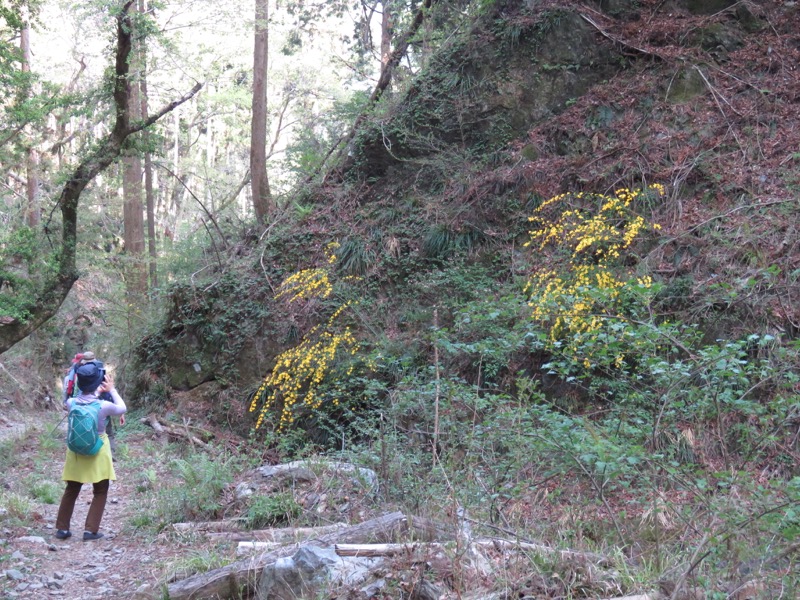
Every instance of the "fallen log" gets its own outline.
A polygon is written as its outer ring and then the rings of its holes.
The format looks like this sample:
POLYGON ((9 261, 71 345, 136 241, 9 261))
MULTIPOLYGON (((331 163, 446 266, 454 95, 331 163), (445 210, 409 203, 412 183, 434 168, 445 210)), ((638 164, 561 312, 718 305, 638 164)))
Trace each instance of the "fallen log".
MULTIPOLYGON (((427 554, 439 553, 454 548, 454 543, 444 544, 443 543, 393 543, 371 544, 354 544, 340 543, 335 545, 336 554, 343 557, 372 557, 391 556, 399 554, 410 555, 416 552, 427 554)), ((538 544, 518 542, 499 539, 484 539, 476 540, 469 545, 475 548, 492 548, 503 551, 513 550, 524 551, 530 551, 551 556, 556 554, 563 560, 586 562, 601 565, 610 565, 610 559, 597 554, 567 550, 561 550, 538 544)))
POLYGON ((241 531, 244 525, 245 519, 229 519, 231 520, 187 522, 175 523, 172 526, 173 530, 179 533, 198 532, 226 532, 241 531))
POLYGON ((419 541, 425 541, 429 542, 438 541, 446 541, 455 540, 457 535, 456 529, 450 525, 429 519, 412 515, 408 517, 410 530, 415 534, 419 541))
POLYGON ((155 414, 150 414, 149 416, 141 419, 141 422, 152 427, 161 437, 165 434, 171 437, 185 441, 197 446, 207 451, 212 450, 208 444, 189 432, 188 428, 184 427, 183 429, 159 422, 155 414))
POLYGON ((157 417, 153 414, 151 414, 147 417, 140 419, 141 423, 148 425, 156 431, 160 436, 166 433, 164 429, 158 421, 157 417))
POLYGON ((282 543, 278 542, 247 541, 246 541, 239 541, 236 552, 237 556, 250 555, 256 552, 265 552, 273 550, 282 545, 282 543))
MULTIPOLYGON (((223 599, 245 597, 254 593, 262 572, 265 567, 281 558, 292 556, 299 546, 297 542, 254 557, 241 560, 221 568, 192 576, 188 578, 168 585, 167 596, 170 600, 199 600, 207 598, 216 598, 223 599)), ((389 541, 408 528, 408 521, 402 512, 394 512, 344 529, 320 536, 314 541, 321 546, 329 546, 338 543, 366 543, 378 541, 389 541)))
POLYGON ((272 529, 243 531, 223 530, 210 531, 206 536, 212 539, 242 542, 261 542, 284 543, 296 542, 342 530, 348 526, 343 523, 339 523, 328 526, 272 529))
POLYGON ((368 485, 362 486, 372 491, 378 487, 378 476, 373 470, 344 462, 324 459, 316 460, 300 460, 277 465, 265 465, 258 469, 265 478, 286 479, 297 479, 303 481, 313 481, 317 479, 317 473, 321 471, 327 471, 338 476, 351 476, 354 481, 368 485))
POLYGON ((447 547, 443 544, 437 543, 387 543, 383 544, 335 544, 335 551, 338 556, 345 557, 357 557, 364 558, 394 556, 399 554, 410 556, 418 552, 427 555, 444 551, 447 547))

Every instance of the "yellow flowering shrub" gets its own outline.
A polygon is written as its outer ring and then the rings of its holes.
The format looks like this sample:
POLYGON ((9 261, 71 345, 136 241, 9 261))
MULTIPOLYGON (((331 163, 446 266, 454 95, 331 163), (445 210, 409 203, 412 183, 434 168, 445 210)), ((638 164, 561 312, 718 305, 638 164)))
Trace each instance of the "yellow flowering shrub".
POLYGON ((659 224, 649 224, 644 218, 633 211, 632 204, 643 194, 664 195, 664 187, 657 183, 644 190, 619 189, 612 195, 581 193, 558 195, 544 202, 529 219, 531 226, 529 246, 542 250, 549 246, 555 246, 567 251, 567 267, 559 269, 542 269, 530 278, 526 287, 534 319, 550 323, 550 337, 553 341, 569 336, 598 333, 607 317, 616 315, 625 290, 630 287, 649 288, 653 281, 647 276, 636 278, 629 274, 619 276, 616 268, 618 260, 640 235, 660 228, 659 224), (546 216, 562 203, 569 207, 553 220, 546 216))
MULTIPOLYGON (((281 286, 275 298, 288 298, 289 302, 301 299, 309 300, 313 298, 328 298, 334 289, 329 277, 329 271, 325 268, 302 269, 288 277, 281 286)), ((339 246, 338 242, 331 242, 325 248, 328 265, 333 264, 336 260, 335 250, 339 246)))
MULTIPOLYGON (((360 347, 349 325, 341 328, 337 323, 343 312, 350 306, 349 302, 342 305, 324 322, 313 327, 297 344, 278 355, 273 370, 264 379, 253 397, 249 408, 250 412, 259 411, 255 428, 260 428, 271 408, 282 406, 277 431, 283 430, 292 425, 297 407, 304 406, 314 411, 321 407, 323 399, 319 392, 320 387, 333 368, 335 361, 343 356, 354 356, 360 347)), ((275 298, 287 298, 291 302, 316 298, 327 298, 333 293, 328 270, 323 268, 301 270, 286 279, 277 293, 275 298)), ((335 398, 331 400, 332 406, 338 406, 339 400, 335 398)), ((352 371, 352 366, 345 375, 349 376, 352 371)), ((329 252, 335 247, 329 246, 329 252)))
POLYGON ((300 299, 325 298, 329 297, 332 292, 332 285, 329 278, 327 270, 319 268, 301 270, 295 273, 285 280, 275 298, 287 297, 290 302, 300 299))

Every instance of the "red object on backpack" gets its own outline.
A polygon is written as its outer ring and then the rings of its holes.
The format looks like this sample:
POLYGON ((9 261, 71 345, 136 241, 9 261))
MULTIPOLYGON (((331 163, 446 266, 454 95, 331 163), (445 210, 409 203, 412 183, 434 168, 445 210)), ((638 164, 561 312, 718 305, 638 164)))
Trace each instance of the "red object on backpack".
POLYGON ((75 355, 72 361, 72 365, 68 374, 69 378, 67 384, 66 397, 69 398, 73 396, 75 388, 76 376, 75 370, 77 366, 82 360, 84 355, 81 352, 75 355))

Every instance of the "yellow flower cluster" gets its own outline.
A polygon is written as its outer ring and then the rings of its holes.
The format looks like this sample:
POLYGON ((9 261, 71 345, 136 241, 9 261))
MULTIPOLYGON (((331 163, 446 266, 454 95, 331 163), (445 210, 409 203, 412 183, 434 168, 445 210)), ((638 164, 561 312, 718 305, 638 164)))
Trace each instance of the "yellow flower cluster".
POLYGON ((326 298, 331 295, 333 288, 329 278, 328 271, 320 268, 302 270, 292 275, 285 280, 275 298, 288 297, 291 303, 297 299, 326 298))
MULTIPOLYGON (((298 345, 285 351, 278 356, 273 370, 262 382, 252 400, 249 411, 253 413, 261 402, 261 406, 256 425, 256 429, 262 425, 268 411, 279 402, 283 403, 278 431, 290 426, 294 420, 294 411, 297 405, 301 404, 313 410, 321 408, 322 400, 318 393, 319 388, 337 358, 343 354, 353 356, 359 350, 359 345, 349 327, 344 327, 343 331, 335 332, 334 322, 350 304, 346 303, 337 309, 326 322, 311 329, 298 345)), ((345 375, 351 375, 352 367, 345 375)), ((338 400, 334 400, 334 405, 338 405, 338 400)))
MULTIPOLYGON (((289 297, 289 301, 292 302, 298 299, 327 298, 331 295, 333 289, 328 270, 324 268, 303 269, 286 278, 275 298, 289 297)), ((325 250, 327 262, 331 266, 337 259, 335 252, 340 244, 334 241, 327 244, 325 250)))
MULTIPOLYGON (((346 326, 337 331, 336 321, 351 304, 345 302, 325 322, 314 327, 305 335, 298 345, 283 352, 277 358, 272 372, 265 377, 252 399, 249 409, 251 413, 259 409, 256 428, 261 427, 267 414, 271 408, 282 402, 281 416, 277 429, 281 431, 293 424, 295 408, 301 404, 313 410, 320 408, 323 400, 319 393, 319 388, 332 369, 335 360, 343 355, 354 356, 360 348, 350 328, 346 326)), ((299 299, 328 298, 333 290, 328 270, 324 268, 301 270, 286 279, 275 298, 288 297, 290 302, 299 299)), ((334 242, 328 245, 326 250, 329 265, 336 261, 334 252, 338 244, 334 242)), ((338 407, 339 399, 332 399, 332 404, 338 407)), ((349 377, 352 373, 352 366, 345 375, 349 377)))
MULTIPOLYGON (((633 214, 631 204, 644 193, 655 193, 660 196, 664 196, 664 187, 660 184, 654 184, 646 190, 630 190, 625 188, 616 190, 613 196, 580 193, 572 194, 560 194, 543 203, 529 219, 534 230, 530 231, 531 241, 525 245, 537 244, 540 250, 549 244, 555 243, 572 248, 572 259, 584 262, 594 262, 619 258, 621 251, 630 246, 640 233, 647 229, 647 223, 643 217, 633 214), (566 199, 596 201, 602 202, 600 208, 595 214, 581 208, 564 211, 556 222, 551 222, 545 215, 546 209, 566 199)), ((659 229, 660 225, 654 224, 652 229, 659 229)))
MULTIPOLYGON (((564 275, 554 270, 543 270, 533 275, 526 286, 534 319, 552 322, 550 331, 551 339, 555 340, 567 334, 582 334, 598 332, 623 290, 633 280, 616 278, 613 269, 614 263, 622 254, 644 231, 660 229, 658 224, 649 225, 644 218, 634 213, 631 206, 644 192, 664 196, 664 187, 658 183, 645 190, 617 189, 612 196, 580 193, 558 195, 543 203, 529 220, 532 225, 530 245, 534 245, 540 250, 551 244, 567 248, 570 252, 570 263, 564 275), (554 221, 545 217, 545 211, 566 200, 600 205, 596 212, 583 208, 571 208, 565 211, 554 221)), ((637 279, 636 283, 642 287, 650 287, 653 281, 646 276, 637 279)))
POLYGON ((336 262, 337 258, 335 251, 340 247, 340 242, 332 241, 326 245, 325 251, 327 259, 328 264, 331 265, 336 262))

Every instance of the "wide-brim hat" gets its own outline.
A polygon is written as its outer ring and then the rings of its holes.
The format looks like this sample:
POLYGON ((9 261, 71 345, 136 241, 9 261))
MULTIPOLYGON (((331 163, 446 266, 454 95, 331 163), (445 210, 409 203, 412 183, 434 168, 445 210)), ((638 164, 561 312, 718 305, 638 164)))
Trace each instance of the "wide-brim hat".
POLYGON ((105 373, 98 365, 92 362, 81 365, 76 371, 78 386, 82 393, 89 393, 93 392, 99 387, 103 380, 105 373))

